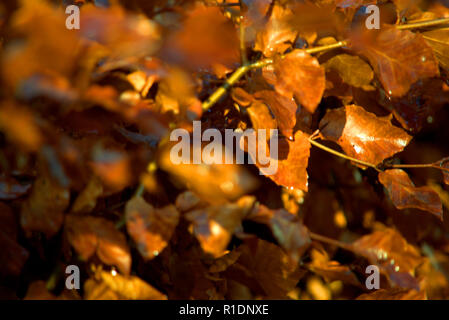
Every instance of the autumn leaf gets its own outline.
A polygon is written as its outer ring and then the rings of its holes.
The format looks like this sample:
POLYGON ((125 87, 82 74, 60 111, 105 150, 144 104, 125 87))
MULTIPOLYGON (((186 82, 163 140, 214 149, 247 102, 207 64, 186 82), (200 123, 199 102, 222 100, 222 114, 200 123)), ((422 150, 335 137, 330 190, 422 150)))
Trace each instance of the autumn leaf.
POLYGON ((418 281, 414 278, 416 269, 425 261, 416 247, 408 243, 399 232, 391 228, 386 228, 364 236, 355 241, 349 246, 355 253, 365 257, 370 263, 378 266, 381 272, 387 275, 390 282, 400 287, 418 289, 419 285, 418 281))
MULTIPOLYGON (((246 169, 236 164, 220 164, 215 163, 209 164, 204 163, 198 164, 182 164, 174 164, 171 160, 170 155, 172 144, 168 144, 161 152, 158 161, 161 168, 169 173, 179 181, 184 184, 191 190, 197 194, 202 200, 212 203, 222 203, 228 200, 234 200, 253 189, 257 186, 257 182, 246 169)), ((196 152, 204 151, 203 147, 192 146, 184 140, 179 142, 191 151, 191 156, 196 152)), ((222 151, 223 157, 226 152, 222 151)))
POLYGON ((302 223, 296 216, 283 209, 280 209, 273 211, 262 205, 257 205, 246 219, 267 225, 271 230, 275 238, 279 244, 289 255, 293 260, 298 261, 304 253, 308 246, 311 242, 307 228, 302 223))
POLYGON ((103 193, 103 186, 101 182, 98 177, 93 176, 89 181, 86 186, 78 196, 75 201, 71 209, 71 213, 87 213, 93 210, 97 204, 97 200, 103 193))
POLYGON ((336 261, 332 261, 324 250, 312 249, 311 253, 312 261, 308 266, 310 270, 322 277, 328 282, 337 281, 342 281, 346 283, 357 287, 361 286, 360 282, 355 275, 347 265, 343 265, 336 261))
POLYGON ((207 7, 199 5, 196 7, 186 12, 186 16, 180 28, 172 33, 166 39, 160 54, 165 60, 174 61, 194 68, 209 67, 213 64, 222 64, 226 66, 230 66, 239 61, 239 43, 236 30, 230 20, 224 17, 224 16, 218 7, 207 7))
POLYGON ((168 244, 174 232, 179 220, 179 213, 173 205, 158 209, 149 204, 141 197, 135 197, 127 202, 125 210, 127 228, 128 232, 135 242, 140 253, 144 258, 149 260, 157 256, 168 244))
POLYGON ((422 35, 413 33, 407 30, 399 30, 392 27, 390 28, 384 28, 379 32, 372 34, 361 43, 353 43, 355 48, 361 48, 361 51, 368 59, 388 95, 396 97, 404 95, 409 89, 411 85, 419 80, 440 75, 439 74, 438 64, 432 50, 427 44, 422 35))
POLYGON ((41 172, 34 182, 30 195, 22 204, 21 209, 20 222, 23 229, 30 235, 33 231, 42 232, 48 237, 55 235, 62 226, 64 218, 64 212, 69 205, 70 195, 68 188, 62 187, 50 177, 45 168, 41 168, 41 172))
POLYGON ((379 180, 386 189, 393 203, 398 209, 415 208, 432 213, 441 219, 443 213, 441 200, 437 193, 429 187, 424 186, 422 187, 415 187, 414 183, 411 180, 406 172, 400 169, 392 169, 379 173, 379 180))
POLYGON ((449 69, 449 29, 448 28, 444 29, 440 29, 436 30, 428 31, 421 33, 422 37, 424 38, 426 42, 433 50, 438 61, 443 68, 447 70, 449 69))
MULTIPOLYGON (((325 87, 325 75, 324 70, 319 64, 317 59, 311 56, 303 50, 296 49, 281 58, 276 59, 273 66, 275 75, 275 79, 273 84, 277 92, 289 99, 293 99, 293 97, 311 113, 313 113, 321 100, 325 87)), ((270 83, 269 79, 266 80, 270 83)))
MULTIPOLYGON (((266 172, 266 166, 257 161, 256 155, 252 153, 254 149, 249 148, 249 155, 260 170, 262 174, 267 173, 267 176, 277 184, 289 188, 299 189, 304 191, 308 191, 308 178, 307 169, 311 146, 308 139, 308 135, 300 131, 296 131, 293 141, 285 138, 277 137, 271 137, 271 139, 278 139, 278 154, 277 158, 270 157, 270 166, 277 168, 276 173, 266 172)), ((261 147, 265 147, 268 155, 269 150, 268 145, 261 147)))
MULTIPOLYGON (((241 254, 236 264, 231 267, 229 271, 230 275, 238 275, 237 270, 246 274, 251 275, 257 282, 266 296, 273 299, 285 299, 287 293, 295 287, 302 275, 297 266, 297 264, 286 255, 281 248, 269 242, 257 238, 253 244, 245 244, 238 248, 241 254)), ((246 284, 245 277, 241 276, 240 279, 246 284)), ((252 286, 251 282, 247 283, 252 286)))
POLYGON ((293 15, 292 11, 279 5, 275 5, 273 8, 272 13, 264 28, 257 33, 254 49, 256 51, 260 51, 267 57, 272 57, 276 54, 282 54, 292 45, 297 35, 297 31, 292 28, 289 23, 289 19, 291 19, 293 15))
POLYGON ((119 274, 112 274, 105 271, 101 271, 98 276, 99 279, 89 279, 85 285, 85 299, 90 300, 120 300, 124 299, 131 300, 166 300, 167 297, 149 284, 136 276, 123 276, 119 274))
POLYGON ((354 56, 346 54, 340 54, 333 57, 327 61, 324 65, 326 71, 331 70, 336 71, 344 82, 352 86, 357 87, 363 87, 369 85, 374 75, 372 70, 370 66, 363 60, 357 56, 354 56))
POLYGON ((329 110, 320 122, 320 129, 321 133, 326 139, 338 143, 346 154, 357 159, 376 165, 386 159, 403 150, 408 144, 412 138, 403 130, 392 125, 390 119, 386 118, 381 118, 371 113, 366 111, 361 107, 354 105, 349 105, 341 108, 329 110))
MULTIPOLYGON (((277 122, 278 126, 283 134, 290 139, 293 137, 293 129, 296 123, 296 112, 298 108, 295 102, 291 99, 285 97, 281 95, 274 91, 262 90, 264 91, 259 91, 254 94, 254 97, 264 102, 270 109, 273 113, 277 122)), ((271 127, 260 127, 265 129, 269 129, 271 127)))
POLYGON ((67 215, 65 222, 65 231, 69 242, 80 256, 83 260, 87 260, 95 254, 99 257, 102 262, 108 265, 116 265, 123 274, 129 274, 131 266, 131 257, 127 243, 124 234, 117 230, 112 222, 102 218, 87 216, 83 216, 67 215))
POLYGON ((200 243, 203 250, 208 253, 217 258, 223 255, 234 233, 241 225, 241 221, 251 208, 254 201, 254 199, 250 197, 240 199, 237 203, 232 203, 221 205, 210 206, 203 209, 199 209, 188 212, 185 216, 192 224, 193 229, 192 231, 200 243))

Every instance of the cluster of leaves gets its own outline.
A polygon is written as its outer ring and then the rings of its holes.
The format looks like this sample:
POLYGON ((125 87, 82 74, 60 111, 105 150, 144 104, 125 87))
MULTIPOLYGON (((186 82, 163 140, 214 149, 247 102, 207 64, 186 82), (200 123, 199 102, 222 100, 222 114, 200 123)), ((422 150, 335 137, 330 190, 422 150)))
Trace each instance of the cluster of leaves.
POLYGON ((438 2, 354 0, 242 0, 238 2, 179 0, 87 1, 14 0, 0 2, 0 52, 1 56, 0 133, 0 297, 38 299, 229 299, 277 298, 302 299, 449 299, 449 226, 443 218, 449 208, 448 116, 449 29, 441 25, 430 27, 422 22, 449 17, 449 9, 438 2), (257 175, 264 165, 172 164, 168 134, 174 128, 192 129, 192 120, 201 119, 203 129, 279 129, 279 152, 277 173, 266 177, 257 175), (74 264, 81 268, 82 289, 69 291, 64 287, 65 267, 74 264), (81 7, 81 30, 66 29, 64 8, 71 3, 81 7), (374 263, 381 271, 381 289, 371 293, 365 286, 365 268, 374 263), (365 29, 365 5, 378 4, 381 16, 381 30, 365 29))

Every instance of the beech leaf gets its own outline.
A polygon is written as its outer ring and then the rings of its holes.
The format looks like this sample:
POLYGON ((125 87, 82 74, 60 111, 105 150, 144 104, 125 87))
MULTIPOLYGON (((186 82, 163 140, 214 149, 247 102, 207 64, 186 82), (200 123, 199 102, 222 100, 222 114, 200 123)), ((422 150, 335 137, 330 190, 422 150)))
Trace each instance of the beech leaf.
POLYGON ((174 232, 179 220, 179 213, 174 206, 171 205, 160 209, 156 209, 145 201, 142 197, 135 197, 127 202, 125 210, 128 232, 134 240, 141 255, 146 259, 151 259, 157 256, 168 244, 174 232))
POLYGON ((431 188, 426 186, 420 187, 415 187, 414 183, 411 180, 406 172, 400 169, 392 169, 379 173, 379 180, 386 189, 393 203, 398 209, 415 208, 429 212, 434 214, 441 219, 443 213, 441 200, 437 193, 431 188))
POLYGON ((365 161, 377 165, 386 159, 403 150, 408 144, 412 138, 403 130, 392 125, 390 119, 378 117, 370 112, 365 111, 362 107, 354 105, 349 105, 341 108, 329 110, 320 123, 320 130, 322 135, 327 139, 338 143, 346 154, 359 160, 365 161))

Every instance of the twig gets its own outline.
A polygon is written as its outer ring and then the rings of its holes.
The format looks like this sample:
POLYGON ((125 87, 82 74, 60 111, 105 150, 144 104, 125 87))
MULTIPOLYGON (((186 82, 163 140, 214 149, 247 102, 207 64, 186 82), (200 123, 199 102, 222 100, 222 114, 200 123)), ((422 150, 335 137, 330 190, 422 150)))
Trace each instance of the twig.
POLYGON ((342 249, 351 250, 350 245, 331 238, 329 238, 325 236, 311 232, 309 232, 310 238, 313 240, 319 241, 342 248, 342 249))
POLYGON ((430 27, 445 24, 449 24, 449 18, 442 18, 440 19, 430 20, 413 23, 405 24, 396 26, 397 29, 402 30, 414 29, 430 27))
MULTIPOLYGON (((226 93, 228 89, 238 81, 244 74, 250 70, 255 69, 261 68, 269 65, 273 63, 273 59, 263 59, 248 65, 243 65, 237 69, 225 82, 225 83, 216 90, 207 100, 203 102, 202 106, 203 110, 207 110, 211 107, 226 93)), ((304 50, 308 53, 316 53, 326 51, 337 48, 343 47, 347 45, 347 41, 341 41, 333 44, 312 48, 304 50)), ((280 57, 283 58, 283 56, 280 57)))
MULTIPOLYGON (((244 65, 238 68, 223 85, 216 90, 202 105, 203 110, 207 110, 215 104, 226 92, 230 87, 234 84, 248 71, 254 69, 261 68, 273 63, 273 59, 264 59, 253 63, 247 66, 244 65)), ((395 26, 400 30, 416 29, 435 26, 446 24, 449 24, 449 18, 431 20, 395 26)), ((334 44, 305 49, 305 51, 310 54, 321 52, 343 47, 348 44, 347 40, 343 40, 345 41, 340 41, 334 44)))
POLYGON ((342 153, 328 147, 312 139, 311 140, 312 136, 309 138, 309 142, 313 145, 327 152, 337 156, 344 159, 349 160, 358 164, 368 167, 370 167, 380 172, 379 168, 375 165, 371 163, 360 160, 357 159, 346 155, 342 153))

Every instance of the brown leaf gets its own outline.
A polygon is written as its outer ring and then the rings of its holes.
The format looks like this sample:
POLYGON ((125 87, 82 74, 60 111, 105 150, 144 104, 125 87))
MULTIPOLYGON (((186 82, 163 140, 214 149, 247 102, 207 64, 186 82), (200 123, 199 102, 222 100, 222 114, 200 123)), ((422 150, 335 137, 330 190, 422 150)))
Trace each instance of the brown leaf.
POLYGON ((15 105, 5 104, 0 109, 0 128, 14 144, 16 143, 23 147, 26 151, 37 151, 43 145, 43 138, 41 132, 34 119, 32 114, 28 109, 15 105))
MULTIPOLYGON (((308 161, 310 154, 310 143, 308 139, 308 135, 300 131, 297 131, 294 136, 294 141, 274 136, 270 139, 278 139, 278 153, 277 158, 273 158, 273 156, 270 152, 270 166, 277 169, 273 175, 270 171, 268 174, 264 170, 265 166, 261 165, 257 160, 251 149, 249 149, 249 155, 259 169, 261 173, 266 175, 277 184, 288 188, 299 189, 304 191, 308 191, 308 176, 307 171, 308 161)), ((268 145, 266 146, 267 156, 269 150, 268 145)))
POLYGON ((103 194, 103 186, 97 176, 93 176, 90 180, 87 185, 78 196, 75 201, 71 209, 71 213, 88 213, 94 209, 97 203, 97 199, 103 194))
POLYGON ((208 164, 204 163, 198 164, 193 164, 192 155, 198 152, 203 152, 204 148, 200 146, 191 146, 189 141, 182 139, 179 144, 190 151, 190 164, 186 164, 182 163, 178 164, 173 163, 170 158, 171 149, 175 144, 169 144, 161 151, 159 159, 159 166, 164 170, 168 172, 192 191, 203 200, 210 203, 222 203, 230 200, 234 200, 254 189, 257 185, 257 181, 247 170, 236 164, 224 164, 224 158, 225 152, 223 147, 222 152, 223 158, 220 165, 216 163, 208 164))
POLYGON ((327 254, 324 250, 319 250, 313 249, 311 252, 312 262, 307 266, 310 270, 322 277, 328 282, 336 281, 339 280, 351 285, 359 287, 361 286, 360 282, 355 275, 347 265, 343 265, 336 261, 330 260, 327 254))
POLYGON ((254 47, 254 51, 260 51, 267 57, 272 57, 276 54, 282 54, 292 45, 297 35, 297 31, 292 28, 289 23, 289 20, 292 19, 293 13, 290 9, 282 7, 281 5, 275 4, 272 10, 272 13, 268 21, 261 31, 257 32, 256 41, 254 47))
POLYGON ((187 66, 197 68, 206 68, 218 63, 226 66, 230 66, 239 61, 239 43, 236 30, 231 21, 225 18, 223 14, 218 7, 206 7, 199 5, 186 13, 187 15, 181 27, 169 36, 162 50, 161 55, 165 60, 170 60, 181 63, 187 66))
POLYGON ((108 265, 116 265, 122 273, 129 274, 131 266, 131 257, 127 243, 124 234, 117 230, 112 222, 102 218, 87 216, 83 216, 67 215, 65 223, 65 229, 68 240, 83 260, 88 260, 96 253, 102 262, 108 265))
POLYGON ((344 82, 352 86, 357 87, 363 87, 369 85, 374 75, 372 70, 370 66, 365 61, 358 57, 346 54, 340 54, 333 57, 327 61, 324 65, 326 70, 332 70, 336 71, 344 82))
MULTIPOLYGON (((324 70, 319 64, 317 59, 304 51, 305 50, 296 49, 287 54, 282 58, 276 59, 274 63, 275 82, 273 84, 277 92, 289 99, 293 99, 293 97, 311 113, 314 112, 321 100, 325 87, 325 74, 324 70)), ((270 83, 270 78, 266 80, 270 83)))
POLYGON ((170 205, 160 209, 156 209, 145 201, 142 197, 135 197, 127 202, 125 210, 127 229, 129 234, 134 240, 141 255, 146 259, 150 260, 157 256, 168 244, 174 232, 179 220, 179 213, 174 206, 170 205))
POLYGON ((392 288, 390 289, 381 289, 377 290, 372 293, 368 293, 360 295, 356 300, 427 300, 425 291, 417 291, 413 289, 392 288))
POLYGON ((70 197, 70 193, 68 189, 61 186, 52 179, 50 177, 45 168, 40 167, 40 172, 32 187, 31 193, 27 199, 22 203, 20 221, 22 228, 28 233, 35 231, 44 233, 48 238, 57 233, 62 225, 64 218, 64 212, 69 205, 70 197))
POLYGON ((392 169, 379 173, 379 180, 386 189, 393 203, 398 209, 415 208, 433 213, 434 214, 441 219, 443 213, 441 200, 437 193, 431 188, 426 186, 420 187, 415 187, 414 183, 411 180, 406 172, 400 169, 392 169))
POLYGON ((371 113, 366 111, 361 107, 354 105, 350 105, 337 109, 330 109, 320 123, 320 130, 323 136, 327 139, 338 143, 346 154, 357 159, 377 165, 386 159, 401 151, 409 143, 412 138, 403 130, 392 125, 390 119, 386 118, 381 118, 371 113))
POLYGON ((135 276, 124 276, 114 273, 112 274, 102 270, 99 274, 99 280, 89 279, 85 284, 85 299, 90 300, 167 300, 166 296, 150 285, 146 282, 135 276))
POLYGON ((363 37, 363 42, 356 43, 355 47, 361 46, 362 52, 368 59, 373 67, 376 74, 379 78, 388 95, 397 97, 406 94, 412 84, 421 79, 433 77, 439 75, 438 63, 435 58, 432 50, 427 44, 422 35, 406 30, 399 30, 393 27, 388 28, 383 28, 378 32, 373 32, 369 35, 363 37))
POLYGON ((296 286, 302 274, 297 267, 297 264, 286 255, 281 248, 269 242, 259 239, 255 239, 253 245, 245 244, 238 248, 242 253, 238 261, 231 269, 237 269, 239 278, 235 280, 245 283, 245 275, 251 275, 257 282, 267 297, 274 299, 285 299, 287 293, 296 286))
POLYGON ((439 29, 425 32, 421 33, 423 37, 429 46, 433 49, 434 53, 440 64, 444 69, 449 70, 449 27, 444 29, 439 29))
POLYGON ((349 246, 355 253, 365 257, 372 264, 379 266, 380 270, 389 277, 390 282, 402 287, 413 288, 419 288, 418 281, 414 278, 416 268, 424 262, 424 259, 417 248, 407 242, 400 233, 393 229, 389 228, 383 230, 375 231, 358 239, 349 246))
POLYGON ((191 211, 186 214, 186 218, 192 223, 193 233, 199 241, 202 248, 205 252, 217 258, 223 256, 228 245, 234 233, 241 225, 241 221, 251 208, 255 198, 249 197, 245 197, 234 203, 230 203, 222 205, 210 206, 206 208, 191 211))
MULTIPOLYGON (((266 104, 260 101, 255 101, 247 109, 248 114, 251 120, 252 125, 254 130, 264 129, 268 131, 268 133, 270 129, 277 129, 277 125, 276 121, 272 116, 270 111, 266 104)), ((267 135, 267 141, 269 138, 267 135)))
MULTIPOLYGON (((290 99, 283 96, 274 91, 263 90, 255 93, 254 97, 264 102, 270 109, 273 113, 276 119, 278 126, 281 131, 283 135, 292 140, 293 133, 293 129, 296 123, 296 112, 298 108, 296 104, 293 99, 290 99)), ((268 129, 268 128, 262 127, 268 129)))
POLYGON ((246 218, 250 220, 267 225, 271 230, 274 237, 282 248, 285 250, 294 261, 299 261, 311 242, 307 228, 302 223, 296 215, 290 213, 284 209, 272 210, 263 205, 258 205, 253 210, 251 214, 246 218))

